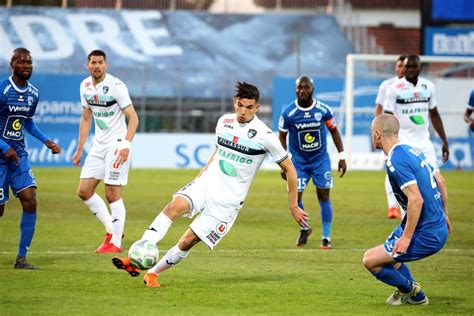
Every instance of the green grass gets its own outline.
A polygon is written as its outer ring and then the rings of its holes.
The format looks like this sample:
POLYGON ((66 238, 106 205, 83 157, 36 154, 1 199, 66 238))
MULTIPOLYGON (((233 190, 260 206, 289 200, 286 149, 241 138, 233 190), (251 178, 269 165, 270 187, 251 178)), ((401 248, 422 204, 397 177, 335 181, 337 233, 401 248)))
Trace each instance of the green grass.
MULTIPOLYGON (((37 271, 20 271, 11 269, 18 243, 20 206, 16 198, 10 201, 0 222, 0 315, 95 315, 246 314, 283 314, 287 315, 320 314, 398 315, 409 313, 433 315, 456 314, 474 315, 474 234, 472 230, 474 215, 474 173, 464 171, 444 172, 449 191, 451 219, 454 231, 443 250, 430 258, 409 264, 413 273, 430 298, 430 306, 385 306, 385 300, 392 292, 391 288, 377 281, 361 264, 364 251, 383 242, 398 222, 386 219, 386 204, 383 185, 383 172, 349 172, 344 179, 335 178, 335 186, 331 193, 334 212, 333 251, 319 251, 320 219, 314 187, 305 192, 305 205, 310 214, 315 232, 304 250, 295 248, 298 229, 287 208, 286 187, 275 171, 260 172, 251 188, 246 204, 232 230, 213 252, 200 244, 196 245, 187 259, 160 276, 161 289, 145 288, 141 277, 133 278, 112 266, 109 255, 96 255, 93 251, 103 240, 103 228, 75 194, 80 169, 35 169, 38 182, 38 218, 36 234, 29 255, 30 261, 42 267, 37 271)), ((132 170, 124 195, 127 211, 125 248, 141 236, 144 230, 168 201, 173 193, 193 178, 198 171, 146 170, 132 170)), ((190 222, 185 218, 176 221, 159 247, 164 252, 175 244, 190 222)), ((103 197, 103 185, 97 190, 103 197)))

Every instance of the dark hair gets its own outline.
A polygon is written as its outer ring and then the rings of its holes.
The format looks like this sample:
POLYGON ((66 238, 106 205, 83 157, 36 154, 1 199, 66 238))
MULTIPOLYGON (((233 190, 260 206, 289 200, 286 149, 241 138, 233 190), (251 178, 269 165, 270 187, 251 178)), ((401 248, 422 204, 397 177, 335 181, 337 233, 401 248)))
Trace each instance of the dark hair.
POLYGON ((91 51, 88 55, 88 61, 90 61, 91 57, 94 56, 103 56, 104 60, 106 60, 106 55, 104 51, 100 50, 95 50, 91 51))
POLYGON ((259 100, 259 91, 257 87, 244 81, 245 82, 237 82, 235 89, 235 93, 234 97, 239 98, 254 99, 257 103, 259 100))
POLYGON ((419 56, 417 55, 407 55, 405 59, 414 60, 421 63, 421 60, 419 56))
POLYGON ((11 62, 13 62, 15 58, 19 56, 16 55, 23 54, 31 54, 29 50, 23 47, 19 47, 15 49, 14 49, 12 53, 11 62))
POLYGON ((399 56, 397 60, 397 62, 402 61, 403 62, 407 57, 407 55, 403 54, 399 56))

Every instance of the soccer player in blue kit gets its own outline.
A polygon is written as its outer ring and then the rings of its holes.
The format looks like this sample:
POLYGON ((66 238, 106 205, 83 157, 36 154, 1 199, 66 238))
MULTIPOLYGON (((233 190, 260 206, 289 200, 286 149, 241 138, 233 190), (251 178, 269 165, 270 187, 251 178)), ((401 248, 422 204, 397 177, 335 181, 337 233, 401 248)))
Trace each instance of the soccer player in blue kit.
POLYGON ((24 130, 45 144, 53 154, 61 153, 61 148, 42 133, 33 120, 38 102, 38 90, 28 82, 33 70, 33 62, 30 52, 24 48, 16 48, 13 53, 10 64, 13 72, 12 76, 0 82, 0 177, 0 218, 4 214, 5 204, 9 199, 9 186, 14 195, 18 197, 23 209, 20 225, 20 238, 17 258, 14 264, 15 269, 38 269, 38 267, 27 262, 26 255, 33 238, 36 222, 36 181, 28 160, 28 155, 25 150, 24 135, 24 130))
MULTIPOLYGON (((317 188, 317 195, 321 210, 322 230, 321 249, 331 249, 332 208, 330 200, 330 189, 333 185, 331 170, 331 163, 327 149, 327 131, 329 131, 339 154, 338 170, 341 178, 346 172, 346 159, 340 134, 336 126, 332 111, 329 106, 313 98, 314 87, 313 80, 306 76, 301 76, 296 81, 296 93, 297 99, 283 109, 279 121, 279 138, 283 147, 287 150, 287 134, 289 141, 289 150, 292 156, 292 161, 297 171, 298 197, 299 208, 304 209, 302 201, 303 192, 306 188, 310 177, 317 188)), ((303 247, 312 232, 311 224, 307 223, 300 228, 300 234, 296 243, 298 247, 303 247)), ((285 179, 284 173, 281 178, 285 179)))
POLYGON ((398 135, 400 124, 397 118, 390 114, 381 114, 374 119, 372 125, 372 140, 375 147, 382 150, 387 155, 386 170, 395 195, 400 205, 407 214, 383 244, 366 251, 363 258, 363 264, 378 280, 392 286, 396 287, 396 291, 386 300, 386 304, 393 305, 411 304, 416 305, 427 305, 430 301, 411 274, 409 269, 405 262, 420 260, 438 252, 444 245, 449 234, 447 217, 443 205, 442 194, 438 186, 433 167, 427 163, 423 153, 407 145, 399 143, 398 135))

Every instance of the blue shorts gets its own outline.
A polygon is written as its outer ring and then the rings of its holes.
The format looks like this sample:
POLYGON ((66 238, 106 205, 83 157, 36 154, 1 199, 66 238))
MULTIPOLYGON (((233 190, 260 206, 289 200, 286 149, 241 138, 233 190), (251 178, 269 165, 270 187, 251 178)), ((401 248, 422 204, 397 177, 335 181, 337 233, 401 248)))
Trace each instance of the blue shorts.
POLYGON ((36 187, 36 183, 35 178, 28 160, 28 156, 24 156, 19 158, 18 165, 14 162, 10 162, 10 161, 5 164, 0 164, 0 205, 6 203, 9 199, 9 187, 15 196, 21 191, 29 187, 36 187))
POLYGON ((297 186, 298 192, 303 192, 306 188, 308 184, 309 179, 311 178, 315 186, 322 189, 329 188, 333 188, 333 181, 331 169, 331 162, 328 154, 316 163, 308 164, 303 164, 292 161, 297 172, 297 186))
MULTIPOLYGON (((446 242, 448 235, 448 230, 446 225, 444 228, 434 229, 428 232, 424 231, 415 231, 410 244, 405 254, 395 255, 393 259, 398 262, 407 262, 419 260, 434 254, 442 248, 446 242)), ((403 233, 403 229, 400 224, 386 240, 384 244, 384 248, 390 256, 395 243, 403 233)))

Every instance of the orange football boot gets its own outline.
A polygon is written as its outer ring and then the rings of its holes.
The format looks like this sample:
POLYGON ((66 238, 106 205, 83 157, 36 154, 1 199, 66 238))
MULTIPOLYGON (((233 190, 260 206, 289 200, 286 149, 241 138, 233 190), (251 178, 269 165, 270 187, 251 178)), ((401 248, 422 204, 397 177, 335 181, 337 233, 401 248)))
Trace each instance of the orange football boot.
POLYGON ((162 286, 157 282, 158 274, 154 273, 146 273, 144 277, 144 283, 145 283, 147 287, 154 287, 159 288, 162 286))
POLYGON ((129 276, 135 277, 139 276, 140 272, 141 271, 137 268, 131 265, 131 259, 127 257, 123 258, 117 257, 112 257, 112 262, 118 269, 122 269, 126 271, 131 275, 129 276))

